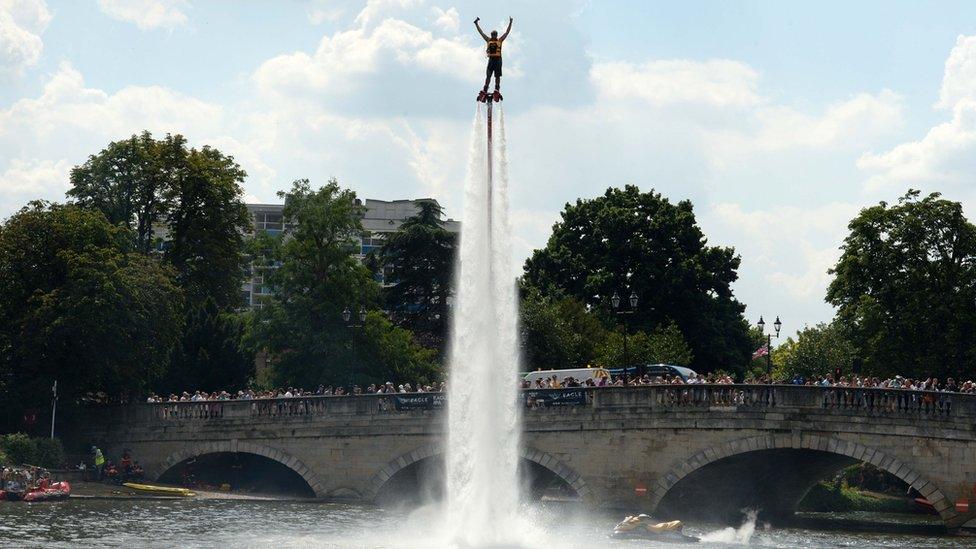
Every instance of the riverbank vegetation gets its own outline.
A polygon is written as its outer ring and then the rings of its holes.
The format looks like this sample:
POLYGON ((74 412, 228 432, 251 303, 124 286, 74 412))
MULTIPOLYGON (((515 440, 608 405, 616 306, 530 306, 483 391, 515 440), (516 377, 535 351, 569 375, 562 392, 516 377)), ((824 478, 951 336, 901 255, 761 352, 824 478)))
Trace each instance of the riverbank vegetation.
POLYGON ((0 435, 0 466, 7 465, 19 465, 23 464, 36 465, 47 468, 60 468, 64 463, 65 455, 60 440, 40 437, 30 437, 22 432, 5 435, 0 435))
POLYGON ((903 513, 916 511, 916 507, 910 495, 909 488, 902 480, 887 472, 867 463, 860 463, 844 469, 831 479, 816 484, 806 495, 798 507, 798 511, 830 512, 862 511, 903 513))

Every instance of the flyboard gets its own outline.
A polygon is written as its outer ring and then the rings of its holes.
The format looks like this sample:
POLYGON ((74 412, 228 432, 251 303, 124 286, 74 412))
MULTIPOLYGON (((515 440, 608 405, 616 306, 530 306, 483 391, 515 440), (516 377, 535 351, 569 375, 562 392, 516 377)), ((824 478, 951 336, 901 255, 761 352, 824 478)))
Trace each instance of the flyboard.
MULTIPOLYGON (((502 101, 503 97, 498 90, 490 94, 486 91, 480 91, 476 100, 486 104, 487 129, 487 239, 489 258, 492 253, 492 203, 493 171, 492 114, 492 107, 493 103, 502 101)), ((489 270, 491 264, 489 259, 489 270)))

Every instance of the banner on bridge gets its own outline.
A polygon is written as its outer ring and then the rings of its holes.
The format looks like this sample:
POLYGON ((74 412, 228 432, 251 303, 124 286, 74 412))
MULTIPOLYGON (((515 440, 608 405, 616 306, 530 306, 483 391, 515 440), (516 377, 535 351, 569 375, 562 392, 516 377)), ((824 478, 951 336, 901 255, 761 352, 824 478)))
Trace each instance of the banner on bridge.
POLYGON ((528 390, 523 392, 526 406, 531 407, 574 406, 586 404, 586 395, 584 389, 574 388, 572 389, 528 390))
POLYGON ((394 396, 395 409, 398 411, 415 410, 437 410, 443 408, 447 396, 443 393, 420 393, 418 394, 398 394, 394 396))

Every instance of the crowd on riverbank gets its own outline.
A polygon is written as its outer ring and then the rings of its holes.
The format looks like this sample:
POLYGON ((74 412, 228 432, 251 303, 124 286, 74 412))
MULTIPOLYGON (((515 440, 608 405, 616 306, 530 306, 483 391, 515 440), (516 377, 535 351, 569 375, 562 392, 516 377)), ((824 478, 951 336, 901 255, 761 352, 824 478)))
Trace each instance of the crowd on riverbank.
MULTIPOLYGON (((270 390, 240 390, 235 392, 221 391, 210 392, 202 391, 176 393, 166 396, 152 394, 147 398, 147 403, 160 403, 275 399, 317 396, 345 396, 387 394, 438 393, 446 391, 446 383, 416 384, 387 382, 382 384, 342 386, 320 386, 314 390, 290 387, 270 390)), ((893 389, 971 394, 976 393, 976 382, 969 380, 959 383, 953 378, 947 378, 944 383, 933 377, 915 379, 899 376, 886 379, 868 376, 828 374, 809 378, 802 376, 796 376, 788 380, 771 380, 764 376, 757 378, 749 377, 741 385, 793 385, 844 388, 893 389)), ((693 375, 687 378, 676 375, 654 376, 649 375, 594 377, 582 380, 571 377, 561 377, 555 373, 551 376, 521 383, 521 389, 547 389, 671 385, 739 385, 728 374, 717 374, 693 375)))

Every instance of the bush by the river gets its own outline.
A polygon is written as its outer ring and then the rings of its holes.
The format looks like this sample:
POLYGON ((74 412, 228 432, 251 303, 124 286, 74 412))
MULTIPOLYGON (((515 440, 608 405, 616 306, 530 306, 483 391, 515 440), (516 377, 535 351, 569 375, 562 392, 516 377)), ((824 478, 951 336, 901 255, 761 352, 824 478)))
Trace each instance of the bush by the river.
POLYGON ((866 493, 849 486, 844 482, 821 482, 813 487, 799 504, 798 511, 825 512, 864 511, 885 512, 908 512, 913 509, 908 499, 889 496, 866 493))
POLYGON ((60 468, 64 461, 64 451, 60 440, 37 437, 33 438, 22 433, 0 436, 0 464, 24 464, 37 465, 48 468, 60 468))

